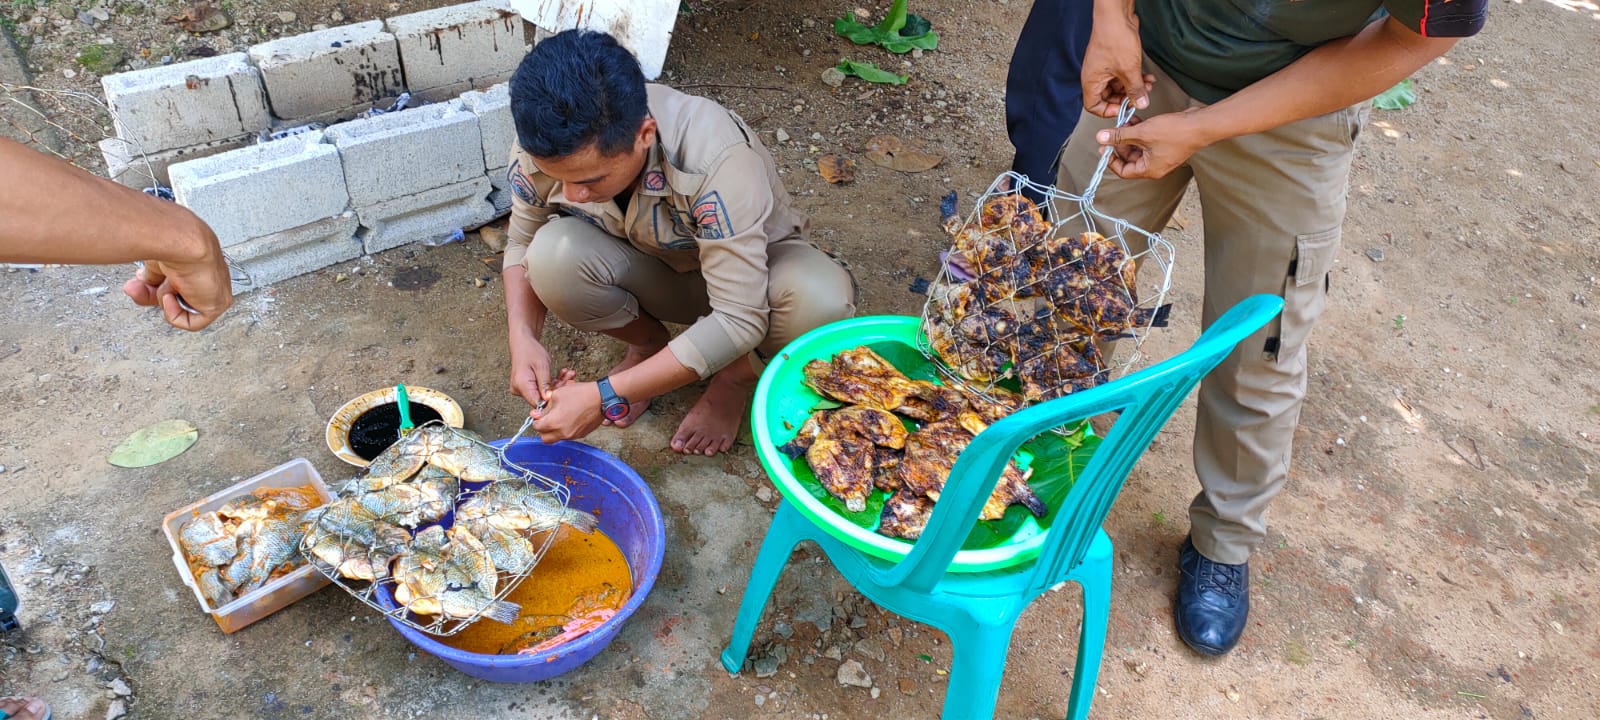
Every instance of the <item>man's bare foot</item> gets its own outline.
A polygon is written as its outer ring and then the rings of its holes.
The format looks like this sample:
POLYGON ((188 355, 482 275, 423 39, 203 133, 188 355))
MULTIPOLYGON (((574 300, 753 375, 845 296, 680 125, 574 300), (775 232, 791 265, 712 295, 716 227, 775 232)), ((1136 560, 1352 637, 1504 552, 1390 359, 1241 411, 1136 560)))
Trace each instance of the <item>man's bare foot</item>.
POLYGON ((745 415, 758 377, 750 370, 747 362, 742 359, 714 375, 699 400, 688 412, 671 441, 671 448, 679 453, 712 456, 731 449, 745 415))
MULTIPOLYGON (((657 347, 646 347, 629 344, 622 360, 608 372, 608 376, 614 376, 643 362, 661 350, 665 346, 657 347)), ((608 420, 603 422, 607 425, 614 425, 620 428, 626 428, 632 424, 649 409, 652 398, 625 398, 629 401, 630 414, 622 420, 614 423, 608 420)))
POLYGON ((50 706, 39 698, 15 697, 0 698, 0 713, 4 713, 6 717, 16 720, 45 720, 51 717, 50 706))

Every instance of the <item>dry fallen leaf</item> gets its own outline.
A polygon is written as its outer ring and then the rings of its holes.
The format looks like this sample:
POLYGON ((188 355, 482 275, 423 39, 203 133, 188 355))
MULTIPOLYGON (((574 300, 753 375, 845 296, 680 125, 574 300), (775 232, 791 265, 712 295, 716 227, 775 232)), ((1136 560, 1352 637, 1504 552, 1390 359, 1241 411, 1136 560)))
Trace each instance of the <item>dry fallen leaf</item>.
POLYGON ((943 157, 925 152, 910 142, 891 135, 880 135, 868 140, 866 156, 876 164, 902 172, 915 173, 932 169, 941 163, 943 157))
POLYGON ((855 162, 849 158, 834 154, 828 154, 817 158, 818 173, 830 184, 848 183, 853 181, 856 177, 855 162))
POLYGON ((169 24, 178 24, 184 31, 197 34, 215 32, 230 26, 232 22, 231 17, 219 7, 208 2, 201 1, 192 5, 179 14, 170 17, 165 21, 169 24))

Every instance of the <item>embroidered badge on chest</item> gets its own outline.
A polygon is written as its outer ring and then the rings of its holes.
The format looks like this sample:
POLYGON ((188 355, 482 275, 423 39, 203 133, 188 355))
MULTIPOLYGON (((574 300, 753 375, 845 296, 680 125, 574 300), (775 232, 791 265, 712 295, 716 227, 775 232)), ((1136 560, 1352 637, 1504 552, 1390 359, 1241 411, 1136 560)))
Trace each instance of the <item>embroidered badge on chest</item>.
POLYGON ((730 237, 733 233, 726 208, 717 190, 701 195, 695 202, 692 211, 693 218, 698 230, 698 236, 703 239, 719 239, 730 237))
POLYGON ((643 182, 643 186, 647 191, 658 192, 664 189, 666 185, 664 173, 658 170, 653 170, 646 173, 643 182))
POLYGON ((666 203, 662 203, 652 216, 651 229, 655 244, 662 249, 671 250, 692 250, 697 248, 698 244, 691 229, 686 222, 686 216, 671 209, 666 203), (670 234, 663 234, 661 218, 664 214, 667 218, 671 226, 670 234))

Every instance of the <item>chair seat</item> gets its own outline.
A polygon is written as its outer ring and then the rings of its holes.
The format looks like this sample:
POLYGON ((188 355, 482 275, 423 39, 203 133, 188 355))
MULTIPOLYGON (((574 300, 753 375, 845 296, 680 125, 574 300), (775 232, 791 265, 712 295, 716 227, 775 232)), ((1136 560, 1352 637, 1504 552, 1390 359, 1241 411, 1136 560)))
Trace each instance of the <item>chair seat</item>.
MULTIPOLYGON (((968 573, 948 573, 941 579, 932 592, 954 598, 964 598, 987 601, 999 598, 1010 600, 1029 597, 1029 585, 1034 569, 1032 561, 991 571, 968 573)), ((869 556, 859 552, 827 533, 811 532, 802 534, 821 548, 842 575, 865 594, 872 595, 865 589, 869 586, 881 588, 886 592, 890 589, 876 582, 876 578, 893 567, 896 563, 869 556)), ((1096 534, 1085 557, 1085 563, 1100 559, 1110 562, 1113 547, 1109 537, 1102 528, 1096 534)))

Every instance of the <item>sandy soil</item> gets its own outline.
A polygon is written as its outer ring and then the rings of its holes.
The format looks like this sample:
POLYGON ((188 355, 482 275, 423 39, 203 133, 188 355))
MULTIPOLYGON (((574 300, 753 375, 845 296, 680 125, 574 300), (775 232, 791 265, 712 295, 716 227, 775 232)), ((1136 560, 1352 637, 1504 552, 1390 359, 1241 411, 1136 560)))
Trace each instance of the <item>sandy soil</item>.
MULTIPOLYGON (((1600 16, 1580 2, 1493 2, 1489 29, 1417 74, 1420 102, 1403 112, 1376 112, 1361 141, 1331 305, 1312 343, 1311 385, 1289 487, 1272 507, 1270 537, 1253 562, 1253 620, 1240 648, 1219 661, 1197 658, 1173 634, 1170 601, 1193 481, 1189 450, 1193 406, 1180 411, 1136 469, 1105 527, 1117 545, 1117 581, 1095 716, 1202 718, 1589 718, 1600 701, 1600 627, 1595 598, 1600 542, 1600 282, 1600 130, 1595 121, 1600 83, 1585 60, 1600 41, 1600 16)), ((351 472, 322 446, 322 423, 347 398, 397 380, 444 389, 467 409, 468 425, 494 437, 511 434, 523 410, 505 391, 504 315, 497 278, 478 259, 489 251, 476 242, 435 249, 401 248, 247 294, 223 322, 199 336, 181 335, 127 304, 117 291, 126 267, 0 272, 0 458, 0 559, 23 586, 27 631, 0 644, 0 691, 45 694, 63 718, 102 717, 118 701, 135 717, 317 717, 828 718, 937 716, 951 652, 942 633, 879 613, 807 549, 797 553, 756 638, 756 652, 785 657, 774 677, 727 676, 716 660, 775 499, 746 443, 725 459, 681 459, 664 446, 693 392, 669 395, 635 428, 592 436, 650 478, 670 520, 668 563, 655 593, 606 654, 559 681, 531 686, 486 686, 418 653, 358 603, 330 588, 232 637, 220 634, 176 577, 158 522, 170 510, 293 457, 307 457, 331 480, 351 472), (199 425, 201 441, 180 458, 144 471, 110 468, 103 456, 133 429, 174 416, 199 425), (841 686, 834 677, 842 661, 861 661, 877 689, 841 686), (389 283, 413 267, 437 270, 438 282, 409 291, 389 283)), ((936 199, 948 190, 977 191, 1010 163, 1001 114, 1005 68, 1026 3, 916 1, 944 36, 940 50, 911 61, 906 88, 828 87, 817 78, 841 56, 893 62, 832 37, 827 24, 853 4, 687 2, 668 62, 668 81, 726 102, 764 133, 820 243, 847 256, 864 284, 863 313, 917 313, 921 300, 907 286, 932 272, 941 243, 936 199), (874 166, 858 153, 879 132, 918 138, 947 159, 938 169, 912 176, 874 166), (814 172, 815 155, 844 152, 857 158, 860 176, 852 185, 828 186, 814 172)), ((1077 637, 1078 595, 1066 590, 1041 598, 1018 626, 996 717, 1063 717, 1077 637)), ((335 8, 350 22, 393 12, 385 3, 301 0, 283 5, 236 1, 226 49, 327 22, 335 8)), ((1201 267, 1199 212, 1189 204, 1168 233, 1177 246, 1173 325, 1149 343, 1156 356, 1178 351, 1196 336, 1201 267)), ((109 3, 114 39, 137 51, 221 41, 184 37, 152 20, 178 11, 173 2, 109 3)), ((30 43, 41 86, 96 90, 92 75, 65 77, 74 49, 102 30, 50 32, 30 43)), ((549 338, 555 355, 592 374, 616 361, 620 348, 556 327, 549 338)), ((63 6, 25 2, 0 9, 21 27, 63 6)), ((69 138, 65 152, 93 163, 69 138)))

